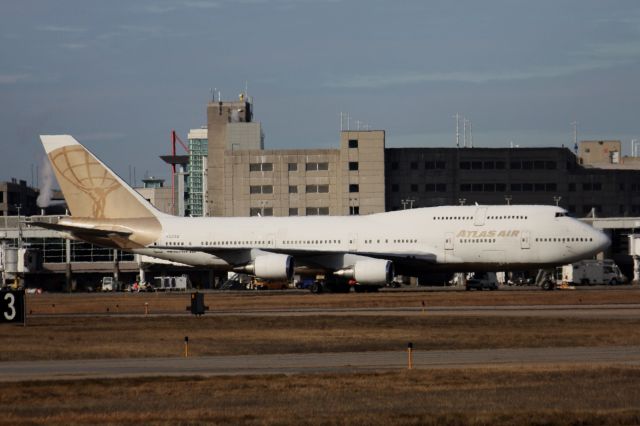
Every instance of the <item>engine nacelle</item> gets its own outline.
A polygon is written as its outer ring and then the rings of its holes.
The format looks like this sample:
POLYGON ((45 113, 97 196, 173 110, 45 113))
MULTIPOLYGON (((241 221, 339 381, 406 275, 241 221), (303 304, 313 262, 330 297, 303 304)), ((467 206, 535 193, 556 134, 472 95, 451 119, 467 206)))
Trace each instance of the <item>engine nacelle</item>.
POLYGON ((355 279, 359 284, 368 285, 384 285, 390 283, 395 276, 393 264, 391 261, 380 259, 371 259, 367 260, 360 260, 356 262, 352 268, 345 269, 335 272, 336 275, 355 279))
POLYGON ((280 254, 269 254, 265 255, 257 256, 252 263, 245 266, 243 270, 259 278, 277 280, 285 279, 289 280, 292 278, 294 270, 294 264, 293 259, 291 256, 280 254))

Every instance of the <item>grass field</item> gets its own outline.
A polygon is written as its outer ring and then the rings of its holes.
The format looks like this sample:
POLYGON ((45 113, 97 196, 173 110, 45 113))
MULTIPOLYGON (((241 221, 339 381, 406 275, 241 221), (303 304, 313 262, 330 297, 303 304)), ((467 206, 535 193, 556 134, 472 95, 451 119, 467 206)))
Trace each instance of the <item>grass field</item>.
POLYGON ((0 341, 3 347, 0 353, 0 361, 17 360, 177 356, 182 353, 184 337, 189 336, 191 354, 195 356, 276 353, 327 352, 389 350, 403 350, 410 341, 420 350, 524 347, 640 345, 640 319, 580 319, 509 317, 451 317, 432 315, 399 317, 379 316, 313 316, 291 317, 255 316, 214 316, 200 318, 190 317, 113 317, 39 318, 31 319, 28 327, 14 326, 0 328, 0 341))
MULTIPOLYGON (((417 350, 522 347, 640 345, 640 318, 582 318, 499 316, 447 316, 428 311, 434 306, 500 306, 630 304, 640 303, 640 290, 628 289, 550 292, 532 291, 469 292, 405 292, 373 294, 317 295, 294 293, 206 293, 206 303, 214 310, 255 312, 248 315, 234 315, 194 317, 172 315, 185 312, 189 295, 163 294, 30 295, 28 299, 28 326, 0 326, 0 361, 19 360, 171 356, 182 355, 184 336, 189 335, 191 356, 246 354, 402 350, 410 340, 417 350), (259 310, 294 308, 333 308, 420 307, 424 300, 428 310, 394 317, 369 314, 330 316, 309 314, 291 317, 260 315, 259 310), (144 313, 144 303, 158 316, 126 316, 144 313)), ((402 371, 372 373, 213 377, 198 377, 22 382, 4 386, 0 394, 0 425, 61 424, 354 424, 601 425, 640 424, 640 367, 599 367, 584 365, 534 366, 402 371)))
POLYGON ((640 423, 640 368, 584 368, 515 369, 511 368, 432 371, 417 370, 385 373, 349 374, 250 376, 241 377, 90 380, 59 382, 28 382, 9 386, 0 393, 0 407, 4 407, 0 425, 46 424, 51 425, 86 424, 280 424, 284 425, 315 424, 359 425, 363 424, 436 425, 442 424, 505 425, 627 425, 640 423))
MULTIPOLYGON (((436 306, 472 306, 493 305, 500 306, 610 304, 620 304, 640 303, 640 288, 626 286, 604 290, 555 291, 551 292, 536 290, 468 292, 460 291, 426 291, 422 292, 406 291, 357 294, 327 294, 317 295, 306 292, 282 292, 278 291, 258 292, 208 292, 205 296, 206 303, 212 311, 219 310, 239 310, 306 308, 374 308, 421 307, 423 301, 427 307, 436 306)), ((56 293, 46 293, 39 295, 27 295, 28 310, 35 314, 127 313, 136 314, 144 313, 146 303, 150 313, 160 314, 173 313, 184 313, 190 297, 188 293, 146 293, 64 294, 56 293)))

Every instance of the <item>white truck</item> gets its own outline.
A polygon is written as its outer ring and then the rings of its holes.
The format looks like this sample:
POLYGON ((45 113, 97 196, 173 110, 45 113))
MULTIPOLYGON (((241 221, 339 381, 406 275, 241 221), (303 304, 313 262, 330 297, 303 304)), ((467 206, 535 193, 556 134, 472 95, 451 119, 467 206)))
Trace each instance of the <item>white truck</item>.
POLYGON ((621 272, 617 265, 610 259, 600 260, 593 259, 589 260, 583 260, 575 263, 562 266, 562 272, 561 281, 570 285, 614 285, 626 283, 627 279, 621 272))
POLYGON ((116 281, 114 277, 108 276, 106 276, 101 278, 100 285, 100 290, 103 292, 107 292, 120 291, 122 286, 122 282, 116 281))

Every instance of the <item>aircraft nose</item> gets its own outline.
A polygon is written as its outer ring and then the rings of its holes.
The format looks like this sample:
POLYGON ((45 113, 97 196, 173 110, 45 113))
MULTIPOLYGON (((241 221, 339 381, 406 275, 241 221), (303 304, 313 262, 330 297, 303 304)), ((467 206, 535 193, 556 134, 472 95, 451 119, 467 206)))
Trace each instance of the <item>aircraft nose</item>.
POLYGON ((597 249, 597 250, 602 251, 606 250, 611 244, 611 240, 609 236, 605 233, 601 231, 595 231, 594 239, 594 243, 597 249))

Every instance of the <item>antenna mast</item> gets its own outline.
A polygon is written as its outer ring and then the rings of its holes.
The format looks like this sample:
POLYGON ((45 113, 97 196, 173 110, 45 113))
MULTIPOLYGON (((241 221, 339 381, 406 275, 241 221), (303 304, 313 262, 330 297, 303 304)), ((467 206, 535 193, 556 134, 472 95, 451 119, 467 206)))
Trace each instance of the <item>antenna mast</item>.
POLYGON ((459 130, 459 113, 456 113, 455 117, 456 121, 456 147, 459 148, 459 141, 460 137, 459 130))

